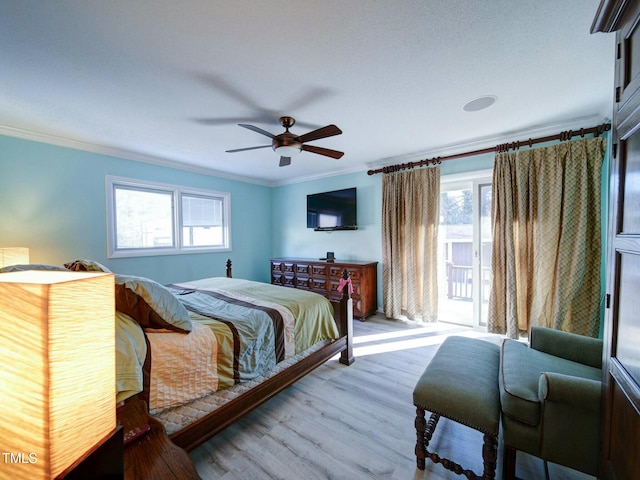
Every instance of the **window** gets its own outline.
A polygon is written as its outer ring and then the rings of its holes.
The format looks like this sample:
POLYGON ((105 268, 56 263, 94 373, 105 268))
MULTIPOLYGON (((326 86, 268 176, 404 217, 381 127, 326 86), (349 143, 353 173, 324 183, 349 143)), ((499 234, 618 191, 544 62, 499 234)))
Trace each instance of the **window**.
POLYGON ((492 233, 491 229, 492 171, 483 171, 446 175, 441 178, 440 222, 439 229, 439 320, 481 328, 486 328, 488 301, 492 275, 491 264, 492 233))
POLYGON ((227 251, 231 250, 230 231, 230 193, 201 190, 113 177, 107 177, 108 250, 110 258, 119 257, 189 253, 209 251, 227 251))

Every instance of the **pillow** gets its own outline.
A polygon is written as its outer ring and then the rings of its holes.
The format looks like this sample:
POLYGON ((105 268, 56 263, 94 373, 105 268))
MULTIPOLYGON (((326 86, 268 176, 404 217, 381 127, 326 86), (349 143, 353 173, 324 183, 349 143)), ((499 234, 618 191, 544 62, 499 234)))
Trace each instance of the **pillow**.
POLYGON ((112 272, 108 268, 97 262, 92 260, 74 260, 76 261, 65 263, 64 267, 72 271, 86 271, 105 272, 109 273, 112 272))
POLYGON ((115 274, 115 301, 117 310, 130 316, 136 320, 141 327, 155 329, 166 329, 183 333, 189 333, 192 329, 191 320, 185 307, 170 291, 160 284, 148 278, 115 274))
POLYGON ((67 271, 67 269, 61 266, 44 264, 20 264, 16 265, 12 265, 4 267, 0 269, 0 273, 5 273, 17 271, 40 270, 67 271))

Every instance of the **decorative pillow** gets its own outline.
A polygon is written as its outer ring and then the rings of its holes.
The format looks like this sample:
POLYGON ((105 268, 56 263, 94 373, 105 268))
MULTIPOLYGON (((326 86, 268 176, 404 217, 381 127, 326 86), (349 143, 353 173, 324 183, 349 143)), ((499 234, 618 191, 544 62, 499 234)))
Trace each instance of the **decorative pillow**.
POLYGON ((135 319, 141 327, 155 329, 167 329, 188 334, 192 329, 191 320, 185 307, 170 291, 160 284, 148 278, 115 274, 116 310, 126 314, 135 319))
POLYGON ((0 273, 5 273, 17 271, 40 270, 66 271, 68 270, 64 267, 55 265, 41 264, 19 264, 17 265, 12 265, 4 267, 0 269, 0 273))
POLYGON ((95 261, 91 260, 74 260, 76 261, 65 263, 64 267, 72 271, 85 271, 106 272, 110 274, 111 270, 99 263, 95 261))

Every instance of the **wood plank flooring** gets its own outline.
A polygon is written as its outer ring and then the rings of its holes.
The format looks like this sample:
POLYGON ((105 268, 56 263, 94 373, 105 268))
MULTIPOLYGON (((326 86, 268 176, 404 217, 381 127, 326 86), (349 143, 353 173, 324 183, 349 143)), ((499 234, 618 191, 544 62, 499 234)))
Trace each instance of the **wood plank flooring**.
MULTIPOLYGON (((388 321, 378 314, 364 322, 354 321, 355 363, 349 367, 339 364, 336 357, 266 403, 258 409, 190 453, 191 457, 202 479, 240 480, 276 479, 289 480, 341 479, 348 480, 370 479, 417 480, 422 479, 447 480, 464 478, 428 461, 426 471, 417 470, 414 456, 415 436, 412 394, 415 384, 442 341, 450 334, 480 337, 497 342, 501 341, 500 337, 444 323, 419 326, 410 322, 388 321)), ((481 450, 482 440, 480 433, 442 418, 430 445, 436 452, 478 473, 482 472, 481 450)), ((543 461, 530 456, 518 453, 517 475, 526 480, 544 479, 543 461)), ((549 463, 550 480, 589 480, 593 478, 549 463)), ((501 478, 501 454, 496 478, 501 478)))

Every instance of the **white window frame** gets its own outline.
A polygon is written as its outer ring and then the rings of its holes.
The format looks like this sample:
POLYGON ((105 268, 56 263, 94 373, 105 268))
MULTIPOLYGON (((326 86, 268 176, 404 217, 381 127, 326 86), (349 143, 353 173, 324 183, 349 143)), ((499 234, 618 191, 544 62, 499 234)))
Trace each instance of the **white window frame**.
POLYGON ((107 252, 108 258, 118 258, 186 254, 210 252, 226 252, 231 251, 231 199, 230 193, 175 185, 113 176, 106 176, 107 237, 107 252), (115 195, 115 189, 119 187, 124 187, 130 189, 142 191, 157 191, 172 195, 173 210, 172 215, 174 238, 172 247, 117 248, 117 235, 115 195), (183 246, 182 195, 195 195, 222 201, 223 245, 215 247, 183 246))

